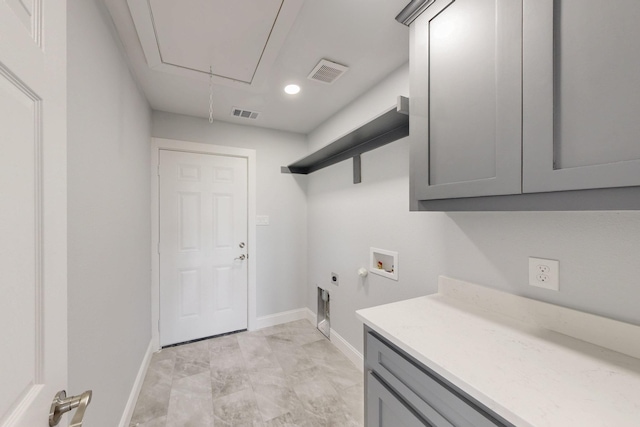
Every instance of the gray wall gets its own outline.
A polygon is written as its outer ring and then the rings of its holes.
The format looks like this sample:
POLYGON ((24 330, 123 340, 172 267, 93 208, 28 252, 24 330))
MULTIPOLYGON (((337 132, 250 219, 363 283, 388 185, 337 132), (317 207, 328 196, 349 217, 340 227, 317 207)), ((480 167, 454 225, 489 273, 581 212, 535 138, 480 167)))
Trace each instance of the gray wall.
POLYGON ((68 0, 68 250, 69 392, 74 394, 93 388, 94 397, 85 419, 88 426, 111 427, 118 425, 151 338, 150 316, 150 108, 134 82, 111 29, 111 21, 101 5, 93 0, 68 0))
MULTIPOLYGON (((343 162, 309 175, 308 188, 308 289, 307 306, 315 312, 315 286, 320 283, 332 291, 332 327, 352 345, 362 352, 362 326, 353 313, 357 309, 436 292, 438 275, 446 275, 541 300, 639 324, 640 318, 637 303, 640 299, 640 212, 543 212, 449 213, 409 212, 409 142, 407 138, 362 155, 362 184, 352 185, 351 162, 343 162), (370 274, 366 280, 359 279, 356 272, 359 267, 367 265, 370 246, 399 251, 399 282, 370 274), (560 293, 528 286, 528 256, 556 259, 560 261, 560 293), (340 273, 340 287, 329 286, 330 271, 340 273)), ((309 135, 310 146, 318 148, 343 134, 366 116, 372 117, 390 105, 398 94, 408 94, 408 67, 404 66, 309 135)))
POLYGON ((304 135, 225 123, 217 121, 211 124, 205 119, 154 111, 153 116, 152 135, 156 137, 253 149, 257 152, 257 215, 269 215, 271 225, 257 227, 257 316, 259 317, 304 307, 307 242, 306 237, 306 177, 282 174, 279 168, 304 156, 308 150, 304 135))

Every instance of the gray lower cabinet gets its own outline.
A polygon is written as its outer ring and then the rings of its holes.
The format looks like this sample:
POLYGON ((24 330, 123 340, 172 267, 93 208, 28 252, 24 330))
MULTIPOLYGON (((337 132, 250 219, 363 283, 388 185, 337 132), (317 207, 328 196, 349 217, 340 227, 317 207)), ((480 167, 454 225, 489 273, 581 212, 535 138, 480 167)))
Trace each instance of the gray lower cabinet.
POLYGON ((413 411, 386 386, 381 382, 369 371, 367 382, 367 391, 366 389, 368 403, 367 408, 367 426, 372 427, 420 427, 433 425, 426 422, 422 419, 413 411))
POLYGON ((423 426, 444 427, 504 427, 512 425, 478 403, 425 366, 420 364, 369 329, 365 326, 365 418, 367 427, 423 426))
MULTIPOLYGON (((628 209, 628 198, 640 195, 640 65, 640 2, 636 0, 613 0, 609 2, 594 0, 415 0, 397 18, 410 26, 410 83, 411 193, 413 210, 422 201, 434 201, 445 208, 439 201, 491 197, 508 210, 518 210, 518 202, 524 210, 557 210, 594 208, 613 209, 617 207, 590 203, 588 197, 607 201, 611 196, 592 190, 635 187, 633 192, 612 191, 612 197, 621 200, 620 209, 628 209), (554 204, 560 197, 550 197, 551 204, 546 206, 539 193, 568 192, 569 203, 554 204), (510 200, 515 200, 515 208, 509 209, 510 200)), ((472 206, 472 203, 456 202, 458 206, 472 206)))

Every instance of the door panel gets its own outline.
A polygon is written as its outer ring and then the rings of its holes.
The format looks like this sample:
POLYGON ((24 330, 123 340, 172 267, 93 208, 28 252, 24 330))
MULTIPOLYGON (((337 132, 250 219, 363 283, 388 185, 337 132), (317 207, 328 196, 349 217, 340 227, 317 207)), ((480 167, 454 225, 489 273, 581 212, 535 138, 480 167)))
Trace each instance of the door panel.
POLYGON ((199 299, 200 289, 200 269, 191 269, 189 270, 183 270, 179 271, 179 283, 178 281, 180 300, 180 317, 183 318, 191 316, 198 316, 200 313, 199 299))
POLYGON ((429 184, 434 185, 494 178, 496 173, 496 109, 492 102, 496 92, 496 66, 487 54, 493 52, 496 41, 496 15, 494 7, 483 7, 478 3, 472 7, 463 0, 454 2, 430 22, 429 29, 429 101, 430 105, 429 114, 429 184), (469 40, 474 40, 473 49, 469 49, 469 40))
POLYGON ((604 4, 594 0, 525 0, 523 92, 523 151, 524 192, 538 192, 640 185, 640 143, 638 145, 640 101, 640 45, 636 42, 640 36, 640 3, 633 0, 621 0, 604 4))
POLYGON ((640 46, 637 42, 640 32, 637 25, 640 20, 640 7, 636 0, 617 0, 603 7, 597 2, 557 0, 554 4, 555 59, 554 66, 554 116, 555 162, 558 169, 614 163, 627 160, 640 160, 640 145, 637 140, 640 133, 640 72, 640 46), (606 144, 584 144, 588 140, 606 141, 606 144))
POLYGON ((412 186, 415 198, 422 200, 521 193, 521 44, 521 5, 516 1, 494 0, 436 0, 411 25, 411 109, 410 132, 412 141, 411 156, 412 186))
POLYGON ((160 344, 163 346, 247 328, 247 261, 238 257, 246 253, 247 247, 240 248, 240 243, 247 243, 247 162, 245 158, 160 150, 160 344))
POLYGON ((180 216, 179 238, 180 244, 179 249, 181 252, 190 251, 200 251, 200 227, 201 221, 200 217, 201 207, 200 199, 201 195, 199 193, 179 192, 180 216))
POLYGON ((66 231, 66 1, 52 0, 45 5, 39 0, 3 0, 0 4, 0 321, 2 325, 0 363, 3 368, 0 383, 0 427, 48 426, 48 412, 55 394, 66 387, 67 376, 66 231), (43 21, 48 25, 46 35, 40 31, 43 21))
POLYGON ((213 194, 213 216, 215 223, 213 237, 213 248, 216 250, 226 250, 230 249, 233 243, 234 226, 233 197, 229 195, 213 194))
POLYGON ((22 24, 28 33, 32 34, 33 21, 34 15, 33 16, 34 6, 34 0, 29 1, 25 0, 5 0, 6 4, 9 6, 16 17, 22 24))
POLYGON ((41 151, 39 135, 42 125, 37 112, 40 107, 40 100, 30 89, 21 85, 11 77, 0 71, 0 127, 2 134, 0 141, 0 192, 4 206, 0 210, 0 270, 2 274, 2 285, 0 301, 0 324, 12 326, 3 330, 3 350, 0 354, 0 366, 12 368, 3 371, 6 375, 0 383, 0 414, 5 415, 41 380, 42 349, 43 339, 39 302, 42 298, 41 270, 42 266, 41 202, 42 196, 38 182, 42 172, 37 158, 41 151))

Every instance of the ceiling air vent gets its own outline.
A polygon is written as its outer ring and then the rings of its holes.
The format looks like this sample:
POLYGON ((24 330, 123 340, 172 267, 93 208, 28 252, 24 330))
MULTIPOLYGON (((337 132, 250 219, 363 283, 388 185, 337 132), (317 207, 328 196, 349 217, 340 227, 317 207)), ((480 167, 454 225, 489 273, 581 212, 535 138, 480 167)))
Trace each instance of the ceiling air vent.
POLYGON ((337 63, 322 59, 309 74, 308 79, 320 82, 327 84, 331 84, 337 80, 338 78, 348 70, 348 67, 337 63))
POLYGON ((256 119, 260 116, 260 112, 251 111, 242 109, 235 107, 233 107, 231 112, 232 116, 245 119, 256 119))

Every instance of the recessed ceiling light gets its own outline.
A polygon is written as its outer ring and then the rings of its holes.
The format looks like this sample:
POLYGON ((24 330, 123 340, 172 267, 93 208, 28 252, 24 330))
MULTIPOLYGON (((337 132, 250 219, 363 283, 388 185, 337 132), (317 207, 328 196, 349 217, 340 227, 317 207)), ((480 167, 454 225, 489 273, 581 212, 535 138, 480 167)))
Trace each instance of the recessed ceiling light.
POLYGON ((287 94, 293 95, 299 93, 300 91, 300 86, 294 84, 290 84, 285 87, 284 90, 287 94))

